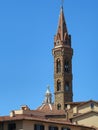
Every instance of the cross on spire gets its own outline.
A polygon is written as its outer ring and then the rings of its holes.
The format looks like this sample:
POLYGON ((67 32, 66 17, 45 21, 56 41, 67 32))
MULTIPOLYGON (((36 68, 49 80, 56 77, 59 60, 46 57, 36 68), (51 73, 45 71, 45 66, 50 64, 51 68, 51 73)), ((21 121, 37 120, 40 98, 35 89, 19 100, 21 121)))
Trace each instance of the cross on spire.
POLYGON ((61 0, 61 5, 63 8, 64 1, 65 0, 61 0))

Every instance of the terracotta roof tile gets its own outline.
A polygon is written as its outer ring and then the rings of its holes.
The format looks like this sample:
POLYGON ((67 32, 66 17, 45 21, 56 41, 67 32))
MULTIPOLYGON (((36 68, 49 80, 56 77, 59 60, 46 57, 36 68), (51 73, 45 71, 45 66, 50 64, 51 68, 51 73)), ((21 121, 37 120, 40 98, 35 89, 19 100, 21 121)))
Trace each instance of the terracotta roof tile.
POLYGON ((51 107, 49 104, 45 104, 37 108, 37 111, 42 112, 46 113, 44 114, 47 115, 65 115, 65 110, 57 110, 55 106, 52 104, 51 103, 51 107))
MULTIPOLYGON (((30 115, 32 116, 28 115, 30 116, 26 115, 16 115, 15 117, 5 116, 0 117, 0 122, 12 121, 23 120, 27 120, 38 121, 48 123, 53 123, 63 125, 74 126, 87 128, 91 128, 92 130, 92 127, 90 127, 79 125, 75 125, 67 121, 66 122, 62 120, 55 120, 54 118, 54 120, 43 118, 45 117, 42 118, 41 116, 40 118, 35 116, 30 115)), ((95 130, 94 127, 93 129, 95 130)))
POLYGON ((89 100, 89 101, 84 102, 78 105, 77 107, 79 107, 88 103, 93 102, 97 103, 98 105, 98 101, 93 100, 89 100))

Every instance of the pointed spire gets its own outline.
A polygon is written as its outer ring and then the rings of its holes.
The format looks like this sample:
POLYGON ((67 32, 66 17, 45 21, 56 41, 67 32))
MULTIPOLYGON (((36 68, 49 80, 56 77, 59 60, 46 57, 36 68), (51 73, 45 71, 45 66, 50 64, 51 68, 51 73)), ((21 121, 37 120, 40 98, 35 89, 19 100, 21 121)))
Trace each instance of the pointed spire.
POLYGON ((71 37, 72 36, 68 35, 68 32, 65 19, 63 9, 63 4, 61 7, 59 19, 58 27, 56 36, 54 38, 54 46, 59 45, 67 45, 68 46, 69 45, 70 47, 71 43, 71 37))
POLYGON ((65 34, 69 34, 68 33, 65 20, 63 9, 63 7, 62 5, 60 12, 60 14, 59 21, 57 34, 61 35, 60 36, 60 40, 62 41, 66 40, 63 38, 65 38, 65 34))

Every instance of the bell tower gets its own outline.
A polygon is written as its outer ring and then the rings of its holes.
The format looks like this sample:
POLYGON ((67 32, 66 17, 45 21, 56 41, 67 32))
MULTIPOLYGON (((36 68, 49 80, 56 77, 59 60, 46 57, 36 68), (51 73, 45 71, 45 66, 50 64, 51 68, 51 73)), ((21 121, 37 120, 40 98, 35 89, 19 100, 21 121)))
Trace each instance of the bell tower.
POLYGON ((61 110, 65 109, 65 104, 68 102, 72 102, 73 100, 72 83, 72 61, 73 49, 71 47, 71 35, 68 34, 68 32, 64 16, 63 7, 61 7, 59 19, 59 22, 57 32, 55 36, 54 37, 54 47, 52 51, 54 58, 54 88, 55 102, 54 100, 55 105, 58 110, 63 109, 61 110))

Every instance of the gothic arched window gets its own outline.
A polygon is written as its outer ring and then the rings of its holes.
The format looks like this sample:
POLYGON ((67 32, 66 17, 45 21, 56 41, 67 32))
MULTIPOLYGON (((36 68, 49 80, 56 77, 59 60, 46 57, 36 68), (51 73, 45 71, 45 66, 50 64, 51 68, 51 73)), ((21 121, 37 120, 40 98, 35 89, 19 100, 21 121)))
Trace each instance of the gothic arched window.
POLYGON ((56 65, 57 67, 57 73, 60 73, 61 71, 61 63, 60 59, 57 59, 56 65))
POLYGON ((69 82, 66 82, 65 85, 65 91, 69 91, 69 82))
POLYGON ((69 60, 65 60, 65 66, 64 64, 65 69, 65 72, 69 73, 70 69, 69 71, 70 67, 69 69, 69 60))
POLYGON ((57 110, 61 110, 61 104, 57 104, 57 110))
POLYGON ((61 89, 61 81, 59 79, 57 82, 57 91, 60 91, 61 89))

